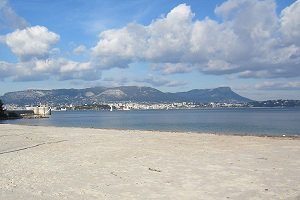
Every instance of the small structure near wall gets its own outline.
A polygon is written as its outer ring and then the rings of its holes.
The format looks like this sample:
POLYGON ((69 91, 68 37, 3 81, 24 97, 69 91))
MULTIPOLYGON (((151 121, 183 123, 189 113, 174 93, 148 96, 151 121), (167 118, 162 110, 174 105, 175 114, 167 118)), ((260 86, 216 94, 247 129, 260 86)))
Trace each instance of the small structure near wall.
POLYGON ((33 110, 7 110, 6 113, 8 116, 15 119, 24 118, 30 117, 34 115, 34 114, 33 110))

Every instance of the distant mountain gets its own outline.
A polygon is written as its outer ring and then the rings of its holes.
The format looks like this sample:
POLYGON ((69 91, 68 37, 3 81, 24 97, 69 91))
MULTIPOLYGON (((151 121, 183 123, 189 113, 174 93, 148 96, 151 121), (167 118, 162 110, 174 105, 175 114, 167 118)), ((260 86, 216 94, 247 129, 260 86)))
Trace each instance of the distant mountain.
POLYGON ((180 101, 197 102, 205 103, 208 102, 219 102, 234 103, 239 102, 241 103, 253 101, 249 99, 244 97, 243 97, 232 91, 230 87, 218 87, 220 88, 210 89, 197 89, 191 90, 187 92, 182 92, 176 93, 176 96, 180 97, 180 101))
POLYGON ((167 103, 172 102, 193 102, 197 103, 218 102, 234 103, 238 102, 242 103, 252 101, 249 99, 241 96, 232 91, 229 87, 221 87, 213 89, 196 89, 185 92, 171 93, 164 93, 154 88, 148 87, 126 86, 120 87, 97 87, 81 89, 64 89, 42 90, 29 90, 5 93, 1 98, 6 104, 28 105, 37 104, 67 104, 72 104, 77 105, 97 103, 108 102, 123 102, 127 101, 136 102, 162 103, 163 102, 167 103))

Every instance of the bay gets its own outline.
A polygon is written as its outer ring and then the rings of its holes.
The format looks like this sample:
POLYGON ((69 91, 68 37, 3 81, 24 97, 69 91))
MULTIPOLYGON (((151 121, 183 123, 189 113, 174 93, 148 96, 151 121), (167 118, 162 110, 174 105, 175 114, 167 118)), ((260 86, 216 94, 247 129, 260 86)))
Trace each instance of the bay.
POLYGON ((161 131, 192 132, 248 135, 300 135, 300 108, 224 108, 220 109, 171 110, 141 110, 119 111, 75 111, 53 112, 50 118, 42 119, 24 119, 5 121, 0 122, 5 123, 28 125, 50 126, 67 127, 82 127, 93 128, 116 129, 150 130, 161 131))

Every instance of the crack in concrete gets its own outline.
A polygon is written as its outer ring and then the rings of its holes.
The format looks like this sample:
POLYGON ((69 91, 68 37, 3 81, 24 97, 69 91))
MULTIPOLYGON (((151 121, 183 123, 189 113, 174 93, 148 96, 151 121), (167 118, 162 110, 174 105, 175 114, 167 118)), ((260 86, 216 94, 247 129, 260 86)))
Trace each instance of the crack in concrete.
POLYGON ((33 148, 44 145, 51 144, 55 144, 67 141, 69 140, 59 140, 61 141, 48 142, 40 143, 32 146, 21 148, 8 151, 0 152, 0 155, 5 154, 16 152, 25 150, 33 148))

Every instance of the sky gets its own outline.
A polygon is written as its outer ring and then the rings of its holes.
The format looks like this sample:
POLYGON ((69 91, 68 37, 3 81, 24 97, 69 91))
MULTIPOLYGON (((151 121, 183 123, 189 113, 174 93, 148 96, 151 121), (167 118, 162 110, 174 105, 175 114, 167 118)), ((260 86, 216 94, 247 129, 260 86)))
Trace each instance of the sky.
POLYGON ((191 0, 185 1, 175 0, 171 1, 155 0, 63 0, 25 0, 0 0, 0 96, 7 92, 34 89, 82 88, 98 86, 121 86, 132 85, 153 87, 165 92, 187 91, 193 89, 203 89, 229 86, 237 93, 254 100, 281 99, 300 99, 300 0, 191 0))

